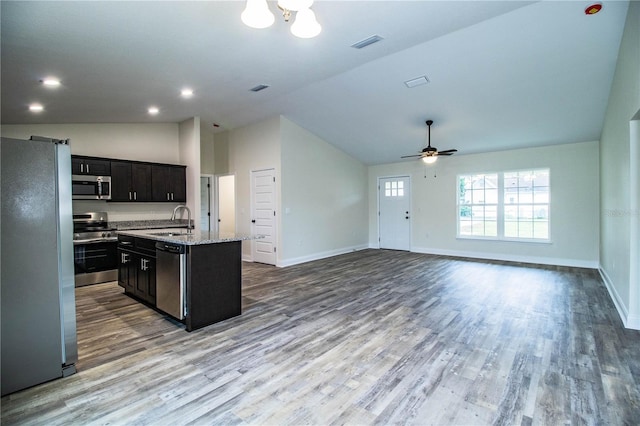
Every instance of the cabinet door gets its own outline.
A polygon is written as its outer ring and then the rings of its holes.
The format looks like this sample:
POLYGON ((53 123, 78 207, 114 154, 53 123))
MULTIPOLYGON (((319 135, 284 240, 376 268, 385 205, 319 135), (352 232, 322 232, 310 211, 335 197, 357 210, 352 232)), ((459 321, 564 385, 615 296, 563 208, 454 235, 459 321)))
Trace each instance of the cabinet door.
POLYGON ((133 193, 133 201, 151 201, 151 164, 131 163, 131 186, 133 193))
POLYGON ((135 286, 135 295, 148 302, 155 305, 156 280, 155 275, 155 258, 139 254, 136 259, 137 265, 137 278, 135 286))
POLYGON ((87 174, 98 176, 110 176, 110 161, 101 159, 84 159, 84 168, 87 174))
POLYGON ((135 260, 137 271, 137 277, 134 291, 135 295, 144 300, 146 300, 147 296, 148 278, 148 273, 145 267, 145 257, 138 254, 135 256, 135 260))
POLYGON ((148 295, 147 301, 155 307, 156 301, 156 258, 150 257, 147 265, 148 267, 148 282, 147 297, 148 295))
POLYGON ((132 252, 126 250, 118 249, 118 285, 124 288, 126 292, 133 293, 135 292, 136 273, 135 256, 132 252))
POLYGON ((111 184, 112 190, 111 201, 132 201, 132 191, 131 184, 132 174, 131 163, 122 161, 111 161, 111 172, 112 180, 111 184))
POLYGON ((74 157, 72 155, 72 174, 80 175, 109 176, 111 175, 110 166, 111 162, 107 159, 96 158, 74 157))
POLYGON ((151 173, 152 177, 152 195, 153 201, 162 202, 171 201, 170 192, 168 184, 169 184, 171 177, 170 172, 170 168, 166 166, 160 165, 152 165, 152 169, 151 173))
POLYGON ((83 159, 77 158, 72 156, 72 174, 74 175, 78 175, 83 174, 84 166, 82 160, 83 159))
POLYGON ((171 197, 172 201, 184 203, 186 202, 186 167, 171 167, 171 175, 170 179, 171 185, 171 197))
POLYGON ((174 202, 181 203, 186 202, 186 174, 185 167, 181 166, 159 165, 152 165, 152 195, 153 201, 162 202, 174 202))

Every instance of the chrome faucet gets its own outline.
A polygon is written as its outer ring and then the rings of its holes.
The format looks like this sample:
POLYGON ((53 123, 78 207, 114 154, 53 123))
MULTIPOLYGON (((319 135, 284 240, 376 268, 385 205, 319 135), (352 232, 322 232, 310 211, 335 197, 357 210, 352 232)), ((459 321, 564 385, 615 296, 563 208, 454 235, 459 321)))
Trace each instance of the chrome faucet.
POLYGON ((187 212, 188 216, 187 233, 191 233, 191 212, 189 208, 185 205, 179 205, 174 208, 173 213, 171 219, 173 221, 175 220, 177 212, 180 209, 185 209, 187 212))

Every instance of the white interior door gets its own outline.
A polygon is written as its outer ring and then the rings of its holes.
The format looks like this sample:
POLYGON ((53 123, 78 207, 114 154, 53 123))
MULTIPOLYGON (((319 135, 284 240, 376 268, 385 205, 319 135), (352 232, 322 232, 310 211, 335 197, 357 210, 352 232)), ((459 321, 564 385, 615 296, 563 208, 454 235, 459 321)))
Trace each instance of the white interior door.
POLYGON ((252 256, 254 261, 274 265, 276 264, 276 245, 275 188, 275 169, 269 169, 265 170, 252 171, 251 176, 252 192, 251 196, 252 204, 252 233, 264 236, 264 238, 253 240, 252 249, 252 256))
POLYGON ((411 232, 410 179, 408 176, 379 178, 379 248, 410 251, 411 232))
POLYGON ((222 175, 217 177, 216 182, 217 209, 216 211, 217 231, 222 234, 235 233, 236 229, 235 198, 235 175, 222 175))

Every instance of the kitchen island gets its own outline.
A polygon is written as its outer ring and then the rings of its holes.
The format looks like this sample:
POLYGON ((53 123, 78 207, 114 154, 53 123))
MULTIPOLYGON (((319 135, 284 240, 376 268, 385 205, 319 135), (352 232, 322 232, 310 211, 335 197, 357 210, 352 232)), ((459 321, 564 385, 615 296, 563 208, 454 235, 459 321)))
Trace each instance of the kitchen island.
POLYGON ((183 322, 189 332, 241 314, 241 241, 256 238, 248 235, 228 234, 219 234, 215 232, 194 230, 190 232, 183 228, 128 230, 118 231, 118 284, 124 288, 125 293, 183 322))

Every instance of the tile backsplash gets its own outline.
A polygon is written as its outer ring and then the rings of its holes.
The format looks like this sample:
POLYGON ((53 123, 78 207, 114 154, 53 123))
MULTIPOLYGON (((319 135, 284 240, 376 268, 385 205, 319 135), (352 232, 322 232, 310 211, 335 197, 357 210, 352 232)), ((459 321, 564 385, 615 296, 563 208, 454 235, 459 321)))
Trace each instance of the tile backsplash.
MULTIPOLYGON (((101 211, 106 211, 108 214, 109 221, 125 221, 148 220, 166 220, 170 219, 174 208, 180 203, 114 203, 97 200, 73 200, 73 214, 88 212, 101 211)), ((178 212, 186 219, 186 214, 182 211, 178 212)))

